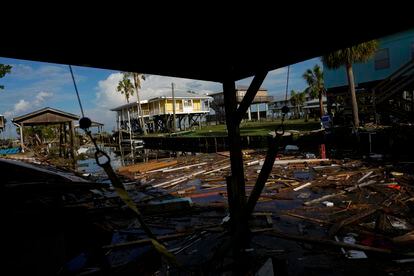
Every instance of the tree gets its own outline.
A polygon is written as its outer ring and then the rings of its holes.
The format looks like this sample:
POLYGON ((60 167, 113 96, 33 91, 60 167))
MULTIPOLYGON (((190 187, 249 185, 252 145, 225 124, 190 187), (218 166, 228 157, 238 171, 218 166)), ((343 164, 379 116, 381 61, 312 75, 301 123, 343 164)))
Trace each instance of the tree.
POLYGON ((355 86, 353 73, 352 64, 358 62, 365 62, 373 56, 377 50, 378 46, 378 42, 375 40, 373 40, 368 42, 362 43, 358 45, 343 49, 326 55, 322 57, 322 61, 327 68, 332 69, 336 69, 342 66, 345 66, 347 74, 348 84, 350 89, 353 115, 354 127, 357 128, 359 127, 359 121, 358 108, 356 96, 355 91, 355 86))
POLYGON ((132 83, 129 77, 125 74, 123 74, 123 77, 121 81, 120 80, 117 87, 117 91, 124 95, 127 101, 127 103, 129 103, 129 99, 133 94, 134 92, 132 83))
MULTIPOLYGON (((3 78, 6 74, 11 72, 12 66, 3 64, 0 64, 0 78, 3 78)), ((0 90, 4 89, 4 86, 2 85, 0 85, 0 90)))
POLYGON ((293 90, 291 90, 291 96, 290 100, 291 104, 295 107, 294 111, 295 109, 296 116, 300 118, 300 106, 302 106, 305 100, 305 93, 303 92, 297 92, 293 90))
POLYGON ((147 131, 145 125, 143 114, 140 102, 139 90, 141 89, 141 79, 144 80, 145 80, 145 75, 141 73, 130 73, 128 74, 132 75, 134 82, 134 87, 136 92, 137 102, 137 109, 141 127, 144 133, 144 135, 147 135, 147 131))
POLYGON ((137 98, 137 103, 138 119, 140 123, 142 129, 144 133, 145 136, 147 133, 145 126, 143 115, 140 103, 139 89, 141 89, 141 80, 145 80, 145 75, 140 73, 123 72, 123 79, 119 82, 117 87, 117 91, 120 92, 125 95, 126 99, 129 104, 129 98, 134 95, 134 91, 135 91, 137 98), (133 82, 132 84, 131 79, 132 77, 133 82))
POLYGON ((309 93, 309 95, 313 98, 319 98, 320 115, 321 118, 324 114, 323 99, 323 95, 324 95, 326 91, 325 91, 323 75, 323 71, 321 67, 317 64, 311 69, 307 69, 303 75, 303 77, 309 86, 305 89, 305 93, 309 93))

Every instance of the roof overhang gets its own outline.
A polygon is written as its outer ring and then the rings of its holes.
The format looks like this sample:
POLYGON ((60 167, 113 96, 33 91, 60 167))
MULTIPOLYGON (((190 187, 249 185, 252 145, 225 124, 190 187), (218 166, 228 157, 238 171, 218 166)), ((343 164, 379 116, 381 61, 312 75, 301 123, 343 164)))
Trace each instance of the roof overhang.
POLYGON ((187 17, 180 22, 175 14, 171 13, 171 20, 166 20, 167 24, 153 24, 136 22, 135 17, 130 19, 132 24, 124 22, 118 24, 116 20, 88 20, 77 17, 74 21, 54 15, 53 25, 50 18, 40 23, 41 16, 37 16, 30 24, 17 25, 12 29, 5 27, 2 31, 2 40, 7 42, 0 47, 0 56, 22 59, 111 69, 219 82, 241 79, 252 76, 261 71, 268 71, 325 54, 338 49, 412 28, 414 23, 403 16, 393 19, 392 23, 369 19, 378 17, 378 12, 371 11, 372 15, 354 13, 351 20, 337 17, 336 9, 326 6, 324 10, 315 9, 300 16, 300 20, 295 19, 296 23, 288 22, 277 14, 262 16, 257 20, 235 13, 224 14, 221 20, 210 14, 206 16, 199 15, 187 17), (132 35, 138 32, 138 43, 132 43, 132 35), (121 37, 129 37, 128 43, 123 43, 121 37), (328 21, 330 26, 324 29, 323 23, 328 21), (54 29, 58 24, 59 30, 54 29))

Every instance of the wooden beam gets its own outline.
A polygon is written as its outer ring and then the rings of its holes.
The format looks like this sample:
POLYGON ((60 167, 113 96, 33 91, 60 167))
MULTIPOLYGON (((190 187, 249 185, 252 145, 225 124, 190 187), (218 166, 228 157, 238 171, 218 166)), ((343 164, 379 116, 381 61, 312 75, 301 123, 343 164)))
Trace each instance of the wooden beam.
POLYGON ((237 116, 237 121, 239 124, 250 106, 262 84, 268 72, 266 71, 262 71, 264 72, 259 72, 256 74, 244 96, 237 111, 236 118, 237 116))
POLYGON ((246 201, 245 187, 244 170, 239 124, 240 122, 236 117, 236 106, 237 108, 235 83, 232 79, 227 81, 223 82, 224 100, 225 107, 226 123, 228 134, 230 156, 231 172, 231 181, 227 181, 229 194, 231 198, 229 196, 229 206, 231 217, 232 232, 238 231, 247 232, 247 222, 243 212, 246 201))
POLYGON ((75 169, 76 166, 76 160, 75 153, 75 149, 74 136, 75 138, 74 131, 74 126, 73 121, 70 121, 69 124, 70 143, 71 150, 70 148, 70 150, 72 157, 73 165, 75 169))
POLYGON ((63 155, 62 149, 63 141, 63 126, 61 122, 59 125, 59 157, 62 157, 63 155))
POLYGON ((313 243, 329 246, 336 247, 341 247, 349 249, 353 249, 366 251, 373 252, 389 254, 397 254, 400 252, 395 252, 389 249, 378 248, 356 244, 352 244, 343 242, 339 242, 331 240, 328 240, 324 238, 320 237, 302 236, 285 233, 276 230, 272 229, 264 234, 274 236, 276 237, 295 241, 313 243))
POLYGON ((256 182, 254 187, 251 193, 246 206, 246 216, 249 217, 253 211, 268 178, 272 170, 276 157, 278 150, 277 143, 276 141, 277 137, 275 137, 270 144, 266 155, 265 160, 256 182))
POLYGON ((22 123, 24 122, 20 123, 20 135, 21 149, 23 153, 24 151, 24 144, 23 131, 24 123, 22 123))

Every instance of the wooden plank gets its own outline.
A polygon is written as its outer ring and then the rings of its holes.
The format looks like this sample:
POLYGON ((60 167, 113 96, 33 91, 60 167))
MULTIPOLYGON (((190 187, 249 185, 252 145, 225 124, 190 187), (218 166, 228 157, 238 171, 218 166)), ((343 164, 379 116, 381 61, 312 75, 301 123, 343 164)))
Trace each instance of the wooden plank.
MULTIPOLYGON (((300 236, 281 232, 274 230, 267 232, 262 231, 267 235, 274 236, 280 238, 291 240, 302 242, 314 243, 329 246, 337 247, 341 247, 349 249, 353 249, 366 251, 373 252, 389 254, 398 253, 388 249, 379 248, 361 245, 357 244, 353 244, 324 239, 325 238, 320 237, 300 236)), ((405 254, 400 254, 403 255, 405 254)))
POLYGON ((343 227, 350 224, 355 223, 362 220, 367 217, 375 213, 379 209, 375 208, 373 209, 369 209, 350 217, 346 219, 339 221, 341 222, 336 223, 330 228, 329 232, 329 236, 333 236, 343 227))
POLYGON ((330 161, 329 159, 295 159, 291 160, 276 160, 274 163, 274 165, 282 165, 295 164, 310 163, 314 163, 330 161))
POLYGON ((288 212, 286 212, 282 214, 298 218, 309 221, 324 225, 328 224, 332 224, 333 223, 329 222, 315 218, 308 217, 304 216, 294 213, 288 212))
MULTIPOLYGON (((138 240, 121 243, 116 244, 106 245, 101 248, 105 249, 112 249, 121 248, 140 245, 151 244, 152 240, 153 239, 140 239, 142 240, 138 240)), ((157 237, 157 240, 161 241, 165 241, 172 240, 186 236, 187 236, 193 233, 194 232, 187 232, 185 233, 181 233, 168 235, 162 236, 157 237)))
POLYGON ((313 182, 308 182, 304 184, 293 189, 293 191, 298 191, 302 189, 311 185, 312 183, 313 182))
POLYGON ((149 171, 168 167, 173 166, 177 164, 177 160, 171 160, 173 161, 157 162, 152 162, 136 164, 131 165, 122 167, 118 169, 118 172, 123 173, 141 173, 149 171))

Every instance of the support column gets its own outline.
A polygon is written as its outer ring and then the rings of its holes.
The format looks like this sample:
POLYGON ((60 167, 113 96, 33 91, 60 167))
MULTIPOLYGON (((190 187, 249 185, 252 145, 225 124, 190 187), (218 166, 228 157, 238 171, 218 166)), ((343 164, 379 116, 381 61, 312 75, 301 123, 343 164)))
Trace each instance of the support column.
POLYGON ((23 130, 24 125, 22 122, 20 125, 20 137, 21 149, 23 153, 24 151, 24 145, 23 130))
POLYGON ((71 148, 70 150, 72 157, 74 168, 76 164, 76 162, 74 144, 74 126, 72 121, 70 121, 69 124, 70 143, 71 148))
MULTIPOLYGON (((246 202, 244 170, 239 124, 236 114, 236 109, 237 105, 235 83, 232 79, 227 81, 223 82, 224 101, 225 105, 226 125, 228 133, 231 168, 232 173, 227 185, 231 223, 231 229, 233 233, 237 232, 241 233, 242 238, 247 234, 248 230, 247 220, 243 212, 246 202)), ((244 246, 240 244, 237 246, 244 246)))
POLYGON ((67 158, 69 154, 68 155, 67 142, 67 134, 66 123, 63 123, 64 131, 64 156, 65 157, 67 158))
POLYGON ((260 104, 261 103, 257 104, 257 120, 260 121, 260 104))
POLYGON ((118 113, 118 122, 117 126, 118 132, 118 143, 120 147, 120 150, 122 150, 121 147, 122 136, 121 131, 121 113, 118 113))
POLYGON ((59 125, 59 157, 63 157, 62 156, 63 151, 62 153, 63 138, 63 126, 61 122, 59 125))
POLYGON ((127 109, 128 123, 129 136, 130 142, 131 155, 134 159, 134 151, 132 137, 132 132, 130 116, 129 108, 127 109))
POLYGON ((253 120, 251 118, 251 108, 249 105, 248 112, 248 121, 249 121, 253 120))

